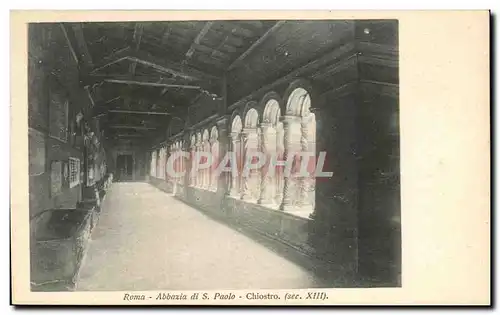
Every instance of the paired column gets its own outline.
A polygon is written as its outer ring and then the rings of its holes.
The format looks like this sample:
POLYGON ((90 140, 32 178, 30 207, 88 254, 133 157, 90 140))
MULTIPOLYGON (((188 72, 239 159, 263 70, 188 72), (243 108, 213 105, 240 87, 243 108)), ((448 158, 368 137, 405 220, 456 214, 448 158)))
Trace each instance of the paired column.
MULTIPOLYGON (((174 145, 171 146, 172 150, 171 149, 170 154, 169 158, 174 159, 172 164, 172 166, 176 172, 177 170, 178 161, 177 156, 177 147, 176 149, 174 145)), ((178 178, 175 176, 167 176, 169 177, 169 181, 171 181, 172 185, 172 189, 173 195, 176 195, 177 194, 178 184, 178 178)))
MULTIPOLYGON (((240 153, 239 155, 240 149, 240 137, 239 133, 232 132, 230 135, 231 141, 231 147, 232 153, 233 151, 236 156, 237 161, 231 161, 231 163, 237 163, 236 167, 239 171, 239 165, 240 153)), ((230 180, 231 180, 230 191, 230 196, 234 197, 238 197, 240 194, 240 187, 239 183, 240 175, 239 173, 235 174, 231 173, 230 180)))
MULTIPOLYGON (((280 205, 283 199, 284 171, 284 167, 276 167, 275 172, 275 199, 276 203, 280 205)), ((284 152, 284 132, 283 123, 279 122, 276 127, 276 154, 278 160, 283 160, 284 152)))
POLYGON ((249 164, 254 162, 252 156, 256 156, 252 153, 255 153, 258 149, 258 134, 257 129, 243 129, 241 136, 243 147, 244 148, 242 176, 242 200, 257 200, 259 196, 259 184, 260 180, 257 169, 253 169, 246 170, 247 165, 245 164, 249 163, 249 164))
POLYGON ((285 211, 290 211, 294 210, 294 191, 297 187, 297 182, 291 171, 295 158, 295 154, 300 148, 297 141, 298 139, 297 128, 301 118, 294 116, 283 116, 282 120, 283 124, 284 151, 283 156, 283 160, 286 164, 284 169, 283 198, 279 209, 285 211))
POLYGON ((189 164, 190 166, 188 172, 189 170, 189 175, 188 173, 189 179, 189 186, 193 187, 196 186, 195 178, 195 174, 193 173, 194 161, 196 154, 196 147, 195 143, 190 145, 190 155, 189 164))
MULTIPOLYGON (((293 158, 292 154, 293 154, 291 145, 292 141, 292 126, 291 126, 293 122, 291 117, 284 116, 283 123, 283 130, 284 146, 283 161, 287 161, 293 158)), ((291 210, 292 206, 291 185, 291 175, 286 165, 284 168, 285 175, 284 176, 283 191, 283 195, 280 207, 280 210, 286 211, 291 210)))
MULTIPOLYGON (((199 152, 201 152, 201 148, 202 148, 201 144, 201 140, 202 139, 198 138, 196 140, 195 150, 195 154, 193 162, 194 163, 193 167, 195 165, 199 165, 199 158, 200 160, 199 152)), ((198 188, 201 187, 202 182, 201 173, 199 169, 196 169, 196 171, 194 174, 195 181, 194 179, 195 184, 194 186, 198 188)))
POLYGON ((276 130, 268 123, 261 123, 261 133, 260 146, 261 152, 265 155, 266 159, 266 163, 261 170, 261 178, 260 195, 257 203, 264 205, 273 203, 273 193, 276 188, 274 187, 275 182, 273 179, 277 177, 276 170, 273 170, 273 177, 269 176, 270 159, 273 154, 274 156, 276 149, 275 151, 276 144, 271 141, 276 138, 276 130))
MULTIPOLYGON (((304 208, 310 208, 312 205, 309 199, 309 192, 310 176, 304 176, 300 175, 298 182, 298 197, 297 206, 304 208)), ((309 146, 310 139, 309 138, 309 129, 312 117, 309 114, 307 117, 303 117, 300 123, 301 129, 300 127, 301 133, 300 146, 302 152, 309 152, 310 147, 309 146)), ((307 159, 307 166, 309 169, 310 160, 313 158, 307 155, 303 155, 303 159, 307 159)), ((302 167, 302 165, 299 166, 302 167)))
MULTIPOLYGON (((218 137, 218 154, 217 160, 215 164, 215 168, 219 167, 221 168, 225 166, 220 166, 220 164, 229 150, 229 138, 227 124, 228 126, 228 120, 225 116, 224 118, 217 121, 218 137)), ((227 172, 223 172, 214 176, 215 182, 217 194, 225 195, 229 193, 229 186, 230 182, 231 174, 227 172)))

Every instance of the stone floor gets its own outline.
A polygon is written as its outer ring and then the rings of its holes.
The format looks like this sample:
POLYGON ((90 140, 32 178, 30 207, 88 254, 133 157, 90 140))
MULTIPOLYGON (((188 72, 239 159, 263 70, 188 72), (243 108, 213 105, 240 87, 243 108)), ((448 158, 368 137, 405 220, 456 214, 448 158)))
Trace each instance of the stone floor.
POLYGON ((313 274, 279 255, 267 247, 247 236, 227 226, 208 217, 204 214, 146 183, 114 183, 107 194, 100 219, 93 233, 89 249, 80 272, 76 290, 82 291, 115 290, 188 290, 211 289, 286 289, 315 287, 319 286, 319 282, 313 274))

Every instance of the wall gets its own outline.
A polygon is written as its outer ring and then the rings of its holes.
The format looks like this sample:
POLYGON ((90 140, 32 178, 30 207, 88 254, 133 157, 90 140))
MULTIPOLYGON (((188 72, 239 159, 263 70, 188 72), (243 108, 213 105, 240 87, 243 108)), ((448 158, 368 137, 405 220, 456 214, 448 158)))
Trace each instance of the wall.
POLYGON ((363 91, 361 102, 360 125, 361 131, 364 136, 360 141, 361 145, 361 171, 359 175, 360 191, 359 207, 360 215, 359 227, 360 231, 359 239, 360 275, 370 281, 390 285, 400 282, 401 264, 401 233, 399 148, 398 103, 396 96, 382 95, 373 91, 363 91))
POLYGON ((56 101, 68 101, 68 129, 77 112, 89 105, 84 101, 88 98, 82 96, 83 90, 78 84, 78 67, 76 62, 72 57, 61 28, 59 24, 31 24, 29 28, 29 48, 28 89, 30 140, 29 144, 30 156, 30 217, 34 216, 41 211, 52 208, 73 208, 81 198, 81 189, 80 185, 70 188, 67 181, 63 182, 62 191, 55 195, 51 194, 50 164, 54 160, 59 160, 67 162, 69 157, 75 157, 83 161, 82 147, 76 138, 66 129, 67 140, 63 141, 55 139, 49 135, 49 131, 57 121, 59 112, 50 111, 50 106, 54 106, 56 101))
POLYGON ((359 214, 357 210, 358 198, 358 180, 356 119, 357 114, 356 97, 354 93, 339 98, 332 95, 325 97, 316 113, 317 121, 317 141, 316 145, 317 153, 326 152, 326 157, 323 171, 333 173, 332 177, 317 178, 315 197, 316 201, 314 222, 311 234, 311 241, 318 255, 342 267, 344 274, 351 276, 357 272, 358 229, 357 224, 359 214))

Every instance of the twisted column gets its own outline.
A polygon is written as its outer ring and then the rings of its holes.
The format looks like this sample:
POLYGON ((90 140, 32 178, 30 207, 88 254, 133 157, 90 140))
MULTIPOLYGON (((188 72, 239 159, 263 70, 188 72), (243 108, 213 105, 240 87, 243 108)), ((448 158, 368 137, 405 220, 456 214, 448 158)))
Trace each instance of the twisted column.
MULTIPOLYGON (((299 180, 299 193, 297 205, 301 207, 306 207, 311 206, 309 199, 309 176, 301 176, 299 180)), ((309 152, 309 130, 310 116, 302 118, 301 123, 301 135, 300 144, 302 152, 309 152)), ((303 156, 304 159, 307 159, 307 165, 309 165, 309 161, 310 157, 303 156)))
MULTIPOLYGON (((317 158, 318 154, 318 150, 316 144, 316 139, 318 134, 322 134, 321 130, 317 128, 321 126, 321 121, 319 120, 323 119, 320 112, 318 108, 310 108, 310 111, 312 115, 312 118, 314 122, 314 130, 310 130, 314 133, 311 135, 313 139, 311 139, 312 141, 309 146, 312 150, 314 150, 315 157, 317 158)), ((311 214, 308 216, 312 219, 315 219, 317 217, 316 206, 316 200, 315 200, 314 200, 311 214)), ((314 198, 316 199, 316 186, 315 177, 313 183, 314 194, 314 198)), ((315 158, 315 164, 317 160, 315 158)))
MULTIPOLYGON (((236 197, 239 196, 239 186, 238 184, 239 174, 232 174, 232 172, 230 177, 231 179, 230 192, 230 196, 236 197)), ((230 134, 231 140, 231 149, 236 155, 240 141, 238 133, 233 132, 230 134)), ((231 161, 231 163, 238 163, 238 161, 231 161)))
MULTIPOLYGON (((292 141, 291 127, 292 121, 287 116, 283 121, 284 150, 283 161, 287 161, 291 157, 292 151, 291 153, 292 145, 291 147, 292 141)), ((286 171, 287 167, 285 165, 285 171, 283 187, 283 196, 282 201, 280 206, 280 210, 286 211, 292 208, 291 183, 292 180, 290 175, 286 171)))
POLYGON ((189 171, 189 185, 192 187, 196 186, 195 185, 195 176, 192 171, 194 165, 194 161, 196 150, 195 144, 190 147, 190 155, 189 166, 190 164, 189 171))
POLYGON ((241 172, 241 199, 243 200, 247 200, 251 199, 251 193, 249 185, 249 174, 245 174, 245 166, 247 156, 249 149, 249 134, 248 130, 246 130, 241 132, 241 142, 243 146, 243 150, 242 159, 243 163, 241 172))
MULTIPOLYGON (((177 191, 178 178, 175 176, 168 176, 173 185, 172 190, 173 194, 176 195, 177 191)), ((176 149, 175 148, 171 150, 170 154, 170 158, 174 159, 175 157, 176 158, 176 149)), ((176 159, 175 159, 173 165, 174 170, 177 171, 177 159, 176 159)))
MULTIPOLYGON (((284 179, 283 174, 282 167, 275 169, 275 179, 276 177, 275 186, 275 199, 277 204, 281 204, 283 197, 283 191, 284 179)), ((277 158, 283 158, 284 148, 284 133, 283 124, 279 123, 276 127, 276 150, 277 158)))
MULTIPOLYGON (((261 136, 260 147, 261 151, 266 157, 266 162, 265 167, 262 168, 260 173, 261 177, 260 188, 260 193, 258 201, 259 204, 268 204, 272 203, 272 192, 270 188, 272 188, 271 181, 273 180, 268 175, 268 171, 270 156, 270 133, 275 130, 269 124, 261 123, 261 136)), ((273 175, 276 176, 276 174, 273 175)))
POLYGON ((201 173, 198 166, 200 161, 199 160, 200 157, 199 154, 201 147, 201 143, 199 139, 198 138, 195 147, 194 165, 192 166, 196 165, 197 168, 195 174, 194 173, 195 179, 195 187, 196 187, 200 188, 202 180, 200 174, 201 176, 201 173))
MULTIPOLYGON (((220 166, 227 153, 230 149, 230 138, 228 134, 228 125, 227 127, 228 119, 224 118, 217 121, 218 135, 217 143, 218 149, 216 167, 223 167, 226 165, 220 166)), ((216 191, 222 195, 225 195, 229 193, 228 189, 229 189, 230 180, 228 176, 230 177, 230 173, 226 172, 221 173, 216 175, 216 191)))

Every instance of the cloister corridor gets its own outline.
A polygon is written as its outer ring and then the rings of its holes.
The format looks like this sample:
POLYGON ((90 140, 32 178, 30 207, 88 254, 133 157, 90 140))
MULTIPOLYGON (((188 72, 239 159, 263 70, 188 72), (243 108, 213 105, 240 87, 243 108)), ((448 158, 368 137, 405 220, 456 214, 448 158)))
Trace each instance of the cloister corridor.
POLYGON ((245 234, 211 218, 179 200, 147 183, 131 182, 127 183, 114 183, 104 201, 99 221, 91 236, 90 245, 78 277, 76 291, 130 290, 157 290, 237 289, 249 289, 256 288, 281 289, 321 287, 322 284, 314 273, 277 253, 287 253, 286 247, 276 251, 277 244, 245 234))

